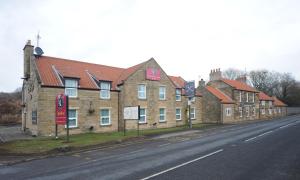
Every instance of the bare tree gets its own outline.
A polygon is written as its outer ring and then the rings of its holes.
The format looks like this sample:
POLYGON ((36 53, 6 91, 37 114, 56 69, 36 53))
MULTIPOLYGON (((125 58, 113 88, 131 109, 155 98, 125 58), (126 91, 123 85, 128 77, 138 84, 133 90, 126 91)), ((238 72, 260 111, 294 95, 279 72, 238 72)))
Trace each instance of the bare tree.
POLYGON ((223 70, 222 76, 227 79, 231 79, 233 80, 245 75, 247 74, 243 71, 238 69, 230 68, 228 70, 227 68, 224 72, 223 70))

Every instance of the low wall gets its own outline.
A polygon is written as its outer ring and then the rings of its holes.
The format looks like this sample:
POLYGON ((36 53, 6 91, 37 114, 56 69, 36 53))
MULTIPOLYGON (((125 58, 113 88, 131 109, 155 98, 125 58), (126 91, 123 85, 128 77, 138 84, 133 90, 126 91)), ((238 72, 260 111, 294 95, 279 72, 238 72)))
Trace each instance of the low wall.
POLYGON ((287 115, 289 115, 300 114, 300 107, 287 107, 287 115))

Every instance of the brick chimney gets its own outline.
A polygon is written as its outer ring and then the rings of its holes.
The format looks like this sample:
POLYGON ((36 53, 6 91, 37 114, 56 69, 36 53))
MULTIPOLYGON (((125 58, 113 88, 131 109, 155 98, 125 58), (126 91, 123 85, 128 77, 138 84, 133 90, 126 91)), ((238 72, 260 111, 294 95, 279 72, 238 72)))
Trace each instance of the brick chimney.
POLYGON ((240 77, 236 78, 236 80, 242 82, 243 83, 247 83, 247 79, 246 75, 241 75, 240 77))
POLYGON ((31 45, 31 41, 29 40, 28 40, 24 48, 23 47, 24 59, 24 78, 29 78, 30 76, 30 66, 31 60, 33 53, 33 45, 31 45))
POLYGON ((216 69, 211 70, 209 77, 210 75, 210 81, 214 81, 219 80, 222 78, 222 73, 220 69, 220 68, 216 69))
POLYGON ((201 89, 205 88, 205 81, 202 79, 199 81, 198 88, 201 89))

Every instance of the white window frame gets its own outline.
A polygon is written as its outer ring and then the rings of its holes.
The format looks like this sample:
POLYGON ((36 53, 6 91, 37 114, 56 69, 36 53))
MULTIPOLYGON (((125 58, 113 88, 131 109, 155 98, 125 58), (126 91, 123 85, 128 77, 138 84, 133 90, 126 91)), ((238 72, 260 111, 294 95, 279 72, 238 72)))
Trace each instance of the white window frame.
POLYGON ((281 108, 278 108, 278 113, 281 114, 281 108))
POLYGON ((270 108, 267 110, 269 111, 269 115, 272 115, 272 109, 270 108))
POLYGON ((195 98, 196 100, 195 96, 191 98, 191 102, 195 102, 195 98))
POLYGON ((67 78, 63 81, 65 81, 65 94, 69 96, 68 97, 72 98, 76 98, 78 95, 78 80, 76 79, 67 78), (66 86, 67 82, 68 81, 75 81, 76 82, 76 86, 74 87, 70 87, 66 86), (73 96, 70 95, 66 92, 69 90, 74 90, 75 91, 75 95, 73 96))
POLYGON ((269 107, 273 106, 272 105, 272 101, 269 101, 269 107))
POLYGON ((239 91, 239 102, 242 102, 242 91, 239 91))
POLYGON ((147 89, 146 84, 138 84, 138 99, 147 99, 147 89), (144 87, 144 91, 139 89, 141 88, 139 87, 144 87), (143 94, 143 96, 139 96, 142 94, 143 94))
POLYGON ((243 108, 241 107, 239 107, 239 111, 240 115, 239 117, 243 117, 243 108))
POLYGON ((263 99, 261 102, 262 106, 265 106, 265 101, 263 99))
POLYGON ((99 116, 100 114, 100 125, 103 126, 111 125, 111 112, 110 108, 101 108, 100 111, 99 116), (108 110, 108 116, 102 116, 102 111, 104 110, 108 110), (108 123, 103 123, 103 121, 101 121, 105 118, 108 118, 108 123))
POLYGON ((181 101, 181 96, 182 90, 177 88, 176 90, 175 88, 175 95, 176 101, 181 101), (179 93, 180 94, 177 93, 178 91, 179 93))
POLYGON ((191 107, 190 110, 191 108, 190 116, 191 114, 191 119, 194 119, 192 120, 196 119, 196 111, 195 107, 191 107))
POLYGON ((264 115, 265 115, 265 109, 263 109, 265 108, 261 109, 261 114, 264 115))
POLYGON ((256 116, 256 107, 253 107, 253 116, 256 116))
POLYGON ((276 113, 277 115, 276 108, 273 109, 275 115, 276 113))
POLYGON ((142 122, 141 123, 141 118, 140 118, 139 123, 140 124, 146 124, 147 122, 147 109, 145 108, 140 108, 140 117, 144 117, 146 117, 143 119, 146 119, 142 122), (141 110, 144 110, 145 114, 143 115, 141 114, 141 110))
POLYGON ((166 108, 159 108, 159 122, 166 122, 166 108), (165 111, 163 112, 165 113, 161 114, 161 110, 165 111), (161 120, 161 118, 162 117, 165 119, 161 120))
POLYGON ((232 114, 232 108, 231 107, 227 107, 225 110, 226 114, 226 116, 231 116, 232 114))
POLYGON ((181 115, 181 108, 176 108, 175 111, 175 117, 177 121, 178 121, 182 120, 181 115), (177 114, 177 110, 179 110, 179 114, 177 114), (179 116, 179 118, 176 117, 179 116))
POLYGON ((166 87, 164 86, 159 86, 159 100, 166 100, 166 87), (161 96, 162 94, 162 98, 161 96))
MULTIPOLYGON (((77 125, 73 126, 70 126, 70 124, 69 124, 69 128, 77 128, 78 126, 78 110, 74 108, 68 108, 70 109, 68 111, 72 110, 73 111, 74 109, 76 116, 75 118, 70 118, 70 116, 68 117, 69 121, 71 119, 75 119, 75 124, 77 125)), ((67 125, 65 125, 65 128, 67 128, 67 125)), ((68 114, 70 114, 69 111, 68 114)))
POLYGON ((250 93, 246 92, 246 102, 249 102, 249 94, 250 93))
POLYGON ((252 96, 252 101, 254 104, 255 100, 255 93, 253 93, 252 96))
POLYGON ((110 95, 111 83, 109 82, 101 81, 100 84, 100 98, 103 99, 110 99, 110 95), (108 84, 108 89, 102 89, 102 85, 101 87, 102 82, 104 84, 108 84), (106 92, 107 94, 107 96, 103 96, 106 92))

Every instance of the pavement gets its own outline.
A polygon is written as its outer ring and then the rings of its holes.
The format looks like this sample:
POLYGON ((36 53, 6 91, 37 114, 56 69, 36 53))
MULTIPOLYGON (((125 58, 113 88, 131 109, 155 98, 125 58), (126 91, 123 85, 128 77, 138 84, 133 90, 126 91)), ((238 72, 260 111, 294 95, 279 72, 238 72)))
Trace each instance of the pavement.
POLYGON ((145 141, 117 145, 110 147, 66 154, 10 165, 0 165, 0 177, 4 179, 300 179, 300 116, 293 116, 274 120, 265 121, 234 125, 222 126, 207 130, 195 131, 191 133, 185 133, 181 132, 159 138, 155 137, 145 141))

